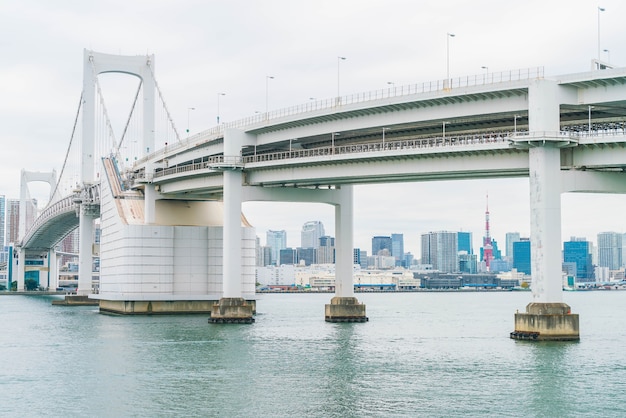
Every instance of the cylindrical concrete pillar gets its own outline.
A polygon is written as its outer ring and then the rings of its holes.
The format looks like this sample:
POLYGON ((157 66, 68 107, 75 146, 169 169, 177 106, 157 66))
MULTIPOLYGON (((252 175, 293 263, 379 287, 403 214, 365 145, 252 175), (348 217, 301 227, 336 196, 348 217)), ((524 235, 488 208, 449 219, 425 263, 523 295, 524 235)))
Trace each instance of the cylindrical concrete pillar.
POLYGON ((338 297, 354 297, 353 272, 353 185, 342 185, 339 191, 340 195, 340 204, 335 206, 336 245, 335 249, 336 253, 335 268, 335 295, 338 297))
POLYGON ((560 167, 560 150, 549 144, 529 149, 530 175, 530 213, 532 289, 534 302, 547 303, 555 303, 562 302, 561 245, 560 167))
POLYGON ((92 277, 93 269, 92 264, 93 260, 92 253, 93 235, 94 233, 93 218, 83 213, 82 207, 79 219, 79 273, 77 293, 79 295, 87 295, 92 293, 92 277))

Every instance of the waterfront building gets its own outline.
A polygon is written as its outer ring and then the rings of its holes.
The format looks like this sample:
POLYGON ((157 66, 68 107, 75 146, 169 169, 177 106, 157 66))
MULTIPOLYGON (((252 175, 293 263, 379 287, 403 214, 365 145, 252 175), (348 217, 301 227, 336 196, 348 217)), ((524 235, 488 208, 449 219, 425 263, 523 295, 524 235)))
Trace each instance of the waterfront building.
POLYGON ((513 268, 520 272, 525 273, 523 274, 531 275, 531 243, 529 238, 521 238, 520 241, 513 243, 513 268))
POLYGON ((454 272, 458 271, 458 254, 457 250, 458 246, 457 236, 457 232, 440 231, 436 232, 430 232, 426 234, 422 234, 422 243, 421 247, 422 251, 421 264, 431 264, 435 270, 443 272, 454 272))
POLYGON ((303 226, 301 232, 301 248, 317 248, 319 244, 319 237, 325 236, 325 232, 323 224, 321 221, 307 221, 303 226))
POLYGON ((287 239, 285 230, 268 230, 266 234, 266 245, 271 248, 271 264, 275 265, 278 263, 279 259, 280 250, 286 248, 287 239))
POLYGON ((391 254, 392 248, 392 241, 391 237, 387 236, 374 236, 372 239, 372 255, 375 256, 382 250, 387 249, 391 254))
POLYGON ((571 237, 570 241, 564 242, 563 259, 563 263, 574 263, 574 276, 577 281, 585 282, 594 281, 594 267, 592 263, 591 248, 590 242, 589 242, 584 238, 571 237))
POLYGON ((606 267, 610 270, 618 270, 622 265, 622 234, 614 232, 602 232, 597 235, 598 255, 598 266, 602 267, 606 267))

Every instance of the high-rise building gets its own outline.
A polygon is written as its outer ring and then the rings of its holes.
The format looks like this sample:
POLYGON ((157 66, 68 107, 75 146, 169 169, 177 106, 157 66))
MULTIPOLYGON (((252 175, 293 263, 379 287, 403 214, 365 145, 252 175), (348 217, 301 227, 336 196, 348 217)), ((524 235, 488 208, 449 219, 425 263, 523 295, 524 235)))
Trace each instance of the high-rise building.
POLYGON ((614 232, 602 232, 597 235, 598 253, 598 267, 606 267, 610 270, 618 270, 622 265, 622 234, 614 232))
POLYGON ((5 244, 13 243, 17 243, 19 238, 19 209, 20 203, 19 199, 8 199, 6 207, 6 237, 5 244))
POLYGON ((302 262, 307 266, 313 264, 317 264, 317 248, 303 248, 299 247, 301 248, 297 248, 297 262, 298 264, 302 262))
POLYGON ((513 254, 513 243, 516 242, 520 241, 520 233, 518 232, 507 232, 505 238, 505 244, 506 246, 505 251, 505 255, 508 257, 512 258, 513 254))
POLYGON ((6 238, 5 234, 6 212, 6 199, 4 195, 0 195, 0 251, 6 245, 5 243, 6 238))
POLYGON ((354 248, 353 251, 353 264, 360 265, 361 263, 361 252, 359 248, 354 248))
POLYGON ((396 260, 396 266, 404 266, 404 247, 403 234, 395 233, 391 233, 391 254, 396 260))
POLYGON ((271 264, 275 265, 279 262, 280 250, 286 248, 286 244, 287 240, 285 230, 268 230, 266 234, 266 246, 271 247, 271 264))
POLYGON ((458 272, 458 245, 457 232, 439 231, 437 232, 430 232, 421 236, 422 245, 421 246, 422 251, 421 264, 431 264, 433 269, 448 273, 458 272))
POLYGON ((301 248, 317 248, 319 244, 319 238, 325 235, 324 227, 322 221, 307 221, 303 226, 301 232, 301 248))
POLYGON ((593 281, 594 277, 594 268, 592 264, 591 247, 590 243, 583 238, 572 237, 569 241, 564 242, 563 259, 564 263, 574 263, 575 267, 575 274, 577 281, 593 281))
POLYGON ((468 254, 473 254, 472 236, 472 232, 457 232, 458 250, 459 252, 464 251, 468 254))
POLYGON ((531 275, 531 241, 527 238, 522 238, 518 241, 513 243, 513 268, 517 269, 518 272, 522 272, 528 275, 531 275))
POLYGON ((279 265, 291 265, 296 264, 298 263, 297 254, 297 250, 292 248, 285 248, 280 250, 279 255, 279 265))
POLYGON ((334 237, 327 236, 323 236, 319 238, 320 243, 317 249, 317 259, 319 264, 335 264, 335 241, 334 237))
POLYGON ((392 252, 392 241, 391 237, 387 236, 374 236, 372 239, 372 256, 377 256, 380 251, 385 249, 389 251, 390 255, 392 252))

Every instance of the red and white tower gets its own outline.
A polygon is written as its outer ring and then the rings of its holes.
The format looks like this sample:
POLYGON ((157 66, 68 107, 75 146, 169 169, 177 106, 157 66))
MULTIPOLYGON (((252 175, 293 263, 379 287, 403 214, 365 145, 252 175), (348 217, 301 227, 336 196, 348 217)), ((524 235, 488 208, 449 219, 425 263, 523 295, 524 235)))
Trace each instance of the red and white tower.
POLYGON ((487 202, 485 216, 485 235, 483 239, 483 260, 485 263, 488 272, 490 270, 490 264, 493 257, 493 250, 492 243, 490 235, 489 214, 488 203, 488 194, 487 197, 487 202))

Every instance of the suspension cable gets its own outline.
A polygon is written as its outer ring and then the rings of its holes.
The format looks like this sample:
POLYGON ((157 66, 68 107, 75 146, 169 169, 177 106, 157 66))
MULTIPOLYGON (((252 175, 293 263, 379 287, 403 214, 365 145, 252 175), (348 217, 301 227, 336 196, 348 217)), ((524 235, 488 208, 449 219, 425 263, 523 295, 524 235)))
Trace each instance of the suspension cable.
POLYGON ((164 109, 167 115, 168 120, 176 136, 178 142, 180 143, 181 141, 180 137, 175 125, 161 91, 153 72, 152 63, 148 56, 148 60, 147 64, 149 69, 160 99, 164 109))
POLYGON ((90 56, 91 67, 93 76, 102 107, 105 118, 105 122, 109 132, 110 137, 113 142, 113 148, 117 148, 117 142, 115 138, 114 132, 111 124, 103 94, 98 79, 96 72, 95 67, 93 60, 93 56, 90 56))
POLYGON ((55 197, 66 167, 72 145, 78 122, 81 108, 82 108, 83 98, 83 92, 81 92, 78 107, 76 114, 74 123, 69 143, 59 177, 58 178, 53 193, 51 194, 51 198, 48 203, 47 207, 51 205, 54 198, 55 197))
POLYGON ((142 87, 143 81, 141 78, 137 89, 135 97, 125 126, 123 132, 116 150, 116 155, 119 154, 119 150, 121 147, 128 129, 138 98, 140 92, 142 87))

